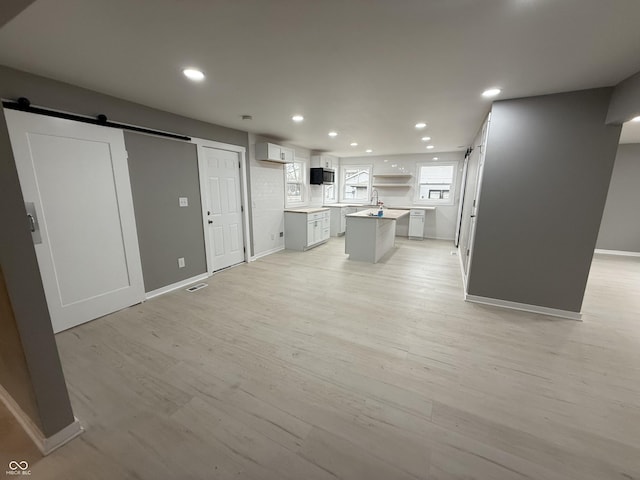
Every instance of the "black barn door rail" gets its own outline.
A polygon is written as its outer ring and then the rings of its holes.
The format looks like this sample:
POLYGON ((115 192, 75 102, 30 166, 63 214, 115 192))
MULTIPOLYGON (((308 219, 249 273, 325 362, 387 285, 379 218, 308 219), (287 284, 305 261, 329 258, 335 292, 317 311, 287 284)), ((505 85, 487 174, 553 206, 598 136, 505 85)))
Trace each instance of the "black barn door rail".
POLYGON ((91 124, 115 128, 164 137, 180 140, 190 141, 191 137, 135 126, 109 121, 105 115, 101 114, 94 118, 37 107, 33 107, 27 98, 22 97, 15 101, 3 101, 2 106, 7 109, 17 110, 31 113, 44 115, 91 124))

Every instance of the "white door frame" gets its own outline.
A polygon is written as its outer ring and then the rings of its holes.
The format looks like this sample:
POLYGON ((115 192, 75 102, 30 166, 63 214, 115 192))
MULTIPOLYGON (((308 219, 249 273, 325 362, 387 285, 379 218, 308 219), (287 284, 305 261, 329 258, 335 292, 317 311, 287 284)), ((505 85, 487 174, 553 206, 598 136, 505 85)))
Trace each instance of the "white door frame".
POLYGON ((202 216, 205 242, 205 247, 207 270, 208 275, 211 276, 213 271, 213 258, 211 258, 210 249, 212 240, 209 231, 206 212, 207 211, 206 194, 207 185, 205 180, 206 178, 206 163, 203 148, 208 147, 238 153, 240 164, 240 176, 243 225, 243 238, 245 250, 244 257, 244 262, 251 262, 251 241, 249 233, 248 183, 247 178, 246 148, 241 146, 229 144, 198 138, 192 138, 190 142, 197 146, 198 167, 200 187, 202 216))
POLYGON ((471 222, 468 243, 469 253, 467 261, 468 263, 466 271, 466 276, 463 283, 465 300, 468 294, 468 285, 470 276, 473 257, 475 240, 475 236, 479 210, 483 175, 485 163, 486 151, 488 136, 491 123, 491 111, 488 116, 486 130, 483 136, 480 150, 475 198, 475 205, 471 213, 474 217, 471 222))
POLYGON ((463 208, 466 195, 466 188, 468 168, 469 161, 471 153, 465 156, 463 163, 463 172, 460 187, 460 191, 459 206, 457 215, 456 220, 456 229, 454 241, 454 245, 458 248, 459 247, 459 243, 462 225, 463 208))

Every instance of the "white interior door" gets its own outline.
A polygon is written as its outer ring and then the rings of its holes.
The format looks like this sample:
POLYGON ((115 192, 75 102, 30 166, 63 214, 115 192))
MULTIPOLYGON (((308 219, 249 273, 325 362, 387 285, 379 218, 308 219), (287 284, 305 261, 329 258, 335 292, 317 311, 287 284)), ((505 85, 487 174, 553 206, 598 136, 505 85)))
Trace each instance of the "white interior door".
POLYGON ((9 110, 5 114, 22 190, 25 202, 32 202, 41 240, 34 244, 54 330, 58 332, 140 302, 144 299, 144 289, 125 146, 122 131, 63 119, 9 110))
POLYGON ((240 184, 240 158, 237 152, 208 147, 202 148, 205 161, 206 179, 206 215, 209 243, 209 254, 215 271, 243 262, 245 257, 242 208, 240 184))
POLYGON ((484 168, 486 152, 486 147, 490 123, 490 113, 484 125, 481 137, 482 141, 478 151, 477 170, 475 174, 475 182, 473 185, 473 196, 470 210, 469 229, 463 248, 463 263, 464 273, 468 279, 474 243, 477 218, 478 211, 481 193, 483 172, 484 168))

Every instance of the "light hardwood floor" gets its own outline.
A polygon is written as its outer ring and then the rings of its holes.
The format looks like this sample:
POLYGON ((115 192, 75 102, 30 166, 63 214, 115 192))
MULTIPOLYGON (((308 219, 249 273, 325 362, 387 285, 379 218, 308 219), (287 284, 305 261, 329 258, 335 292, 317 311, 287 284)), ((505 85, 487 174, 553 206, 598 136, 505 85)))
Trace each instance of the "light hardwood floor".
POLYGON ((346 260, 342 238, 304 253, 285 251, 213 276, 207 288, 189 294, 182 289, 57 335, 57 339, 75 413, 87 430, 82 436, 44 459, 30 458, 33 479, 319 479, 387 480, 404 479, 575 479, 579 480, 640 479, 640 259, 596 256, 587 290, 583 323, 463 302, 459 263, 450 242, 397 240, 398 247, 389 259, 375 265, 346 260))

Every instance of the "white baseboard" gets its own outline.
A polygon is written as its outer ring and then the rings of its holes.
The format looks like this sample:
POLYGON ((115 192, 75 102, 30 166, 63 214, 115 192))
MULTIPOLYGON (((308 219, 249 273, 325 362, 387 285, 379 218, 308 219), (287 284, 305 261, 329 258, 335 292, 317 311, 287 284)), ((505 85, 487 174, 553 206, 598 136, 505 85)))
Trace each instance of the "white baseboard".
POLYGON ((208 273, 204 273, 197 276, 192 277, 160 288, 146 293, 145 298, 147 300, 172 291, 185 287, 189 285, 206 279, 210 276, 208 273))
POLYGON ((611 255, 623 256, 636 257, 640 257, 640 252, 624 251, 615 250, 599 249, 595 249, 594 253, 598 254, 611 255))
POLYGON ((285 249, 284 245, 270 250, 262 252, 253 256, 250 261, 254 261, 260 258, 279 252, 285 249))
POLYGON ((41 452, 45 456, 67 443, 79 435, 84 431, 78 419, 74 417, 74 422, 65 427, 60 431, 49 437, 45 437, 41 431, 33 421, 15 401, 11 395, 0 384, 0 399, 16 419, 23 429, 41 452))
POLYGON ((84 432, 84 430, 78 419, 74 417, 74 422, 69 425, 50 437, 45 438, 42 447, 38 446, 44 455, 47 455, 59 448, 84 432))
POLYGON ((582 321, 582 313, 556 309, 534 305, 520 303, 486 297, 471 295, 465 293, 465 300, 470 302, 477 303, 511 309, 541 314, 574 320, 582 321))

